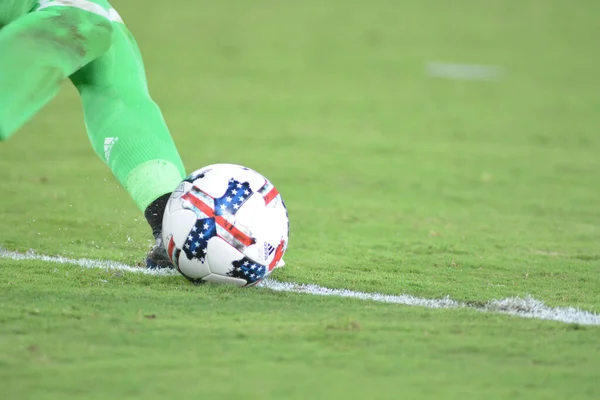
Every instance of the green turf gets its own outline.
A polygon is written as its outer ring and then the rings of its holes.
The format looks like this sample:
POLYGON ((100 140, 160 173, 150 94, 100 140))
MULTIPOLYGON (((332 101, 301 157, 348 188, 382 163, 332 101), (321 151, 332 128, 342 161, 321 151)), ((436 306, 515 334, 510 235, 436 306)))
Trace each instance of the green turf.
MULTIPOLYGON (((113 2, 137 37, 145 57, 152 94, 161 105, 189 171, 214 162, 242 163, 267 175, 283 194, 292 221, 286 268, 276 272, 276 279, 356 290, 476 302, 529 294, 549 304, 600 312, 600 93, 598 40, 600 3, 557 1, 332 0, 178 1, 177 7, 165 1, 127 2, 113 2), (483 82, 430 78, 424 70, 428 61, 500 65, 505 73, 500 80, 483 82)), ((600 397, 600 329, 479 313, 471 310, 433 310, 250 289, 193 286, 179 277, 161 278, 87 270, 77 267, 0 259, 0 394, 6 399, 157 398, 400 398, 595 399, 600 397)), ((66 84, 64 92, 13 139, 0 145, 0 246, 12 250, 139 263, 149 245, 149 230, 135 206, 87 144, 77 93, 66 84)))

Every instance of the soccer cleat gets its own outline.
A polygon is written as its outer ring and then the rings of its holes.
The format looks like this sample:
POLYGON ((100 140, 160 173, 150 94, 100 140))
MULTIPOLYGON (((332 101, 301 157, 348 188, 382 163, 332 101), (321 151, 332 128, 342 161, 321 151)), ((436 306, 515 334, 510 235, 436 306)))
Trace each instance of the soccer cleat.
POLYGON ((170 192, 161 196, 151 203, 146 209, 144 213, 145 217, 151 228, 155 239, 155 243, 148 253, 146 259, 147 268, 153 269, 174 268, 172 263, 169 258, 162 239, 162 220, 166 205, 170 196, 170 192))
POLYGON ((152 269, 174 268, 174 267, 168 255, 163 242, 161 234, 155 236, 156 241, 154 246, 150 250, 147 255, 146 260, 146 264, 147 268, 152 269))

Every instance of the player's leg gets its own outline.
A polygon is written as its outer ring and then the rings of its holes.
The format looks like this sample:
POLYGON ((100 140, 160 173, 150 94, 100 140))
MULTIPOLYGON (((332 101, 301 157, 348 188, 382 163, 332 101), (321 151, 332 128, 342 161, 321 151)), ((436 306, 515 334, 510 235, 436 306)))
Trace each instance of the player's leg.
POLYGON ((185 176, 184 166, 159 108, 149 95, 142 58, 138 47, 132 35, 122 22, 114 22, 112 46, 104 55, 86 66, 71 77, 81 96, 89 138, 95 151, 109 167, 140 209, 144 212, 157 241, 147 260, 148 267, 159 267, 170 266, 160 235, 164 210, 169 195, 185 176))
POLYGON ((104 53, 110 46, 112 34, 112 25, 103 17, 77 8, 63 7, 53 7, 26 14, 36 4, 27 0, 0 0, 0 16, 4 25, 0 31, 0 140, 7 139, 56 95, 63 80, 79 69, 104 53))

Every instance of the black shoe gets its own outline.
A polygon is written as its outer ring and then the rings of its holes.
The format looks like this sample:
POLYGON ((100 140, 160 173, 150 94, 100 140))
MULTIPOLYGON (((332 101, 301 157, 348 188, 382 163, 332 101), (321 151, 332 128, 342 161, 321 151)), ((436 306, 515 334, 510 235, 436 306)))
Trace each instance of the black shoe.
POLYGON ((144 214, 152 230, 153 235, 155 239, 155 243, 151 250, 147 253, 146 262, 147 267, 151 269, 175 268, 169 258, 162 239, 162 222, 163 216, 170 194, 170 192, 159 197, 148 206, 144 214))
POLYGON ((148 253, 146 259, 146 264, 147 268, 152 269, 174 268, 174 267, 168 255, 163 243, 162 236, 158 234, 155 238, 156 240, 155 244, 148 253))

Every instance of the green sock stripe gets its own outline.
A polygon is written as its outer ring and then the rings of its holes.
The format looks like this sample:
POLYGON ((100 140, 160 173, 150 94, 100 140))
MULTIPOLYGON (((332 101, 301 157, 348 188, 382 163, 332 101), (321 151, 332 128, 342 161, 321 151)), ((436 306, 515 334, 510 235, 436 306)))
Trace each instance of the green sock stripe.
POLYGON ((157 198, 165 194, 173 191, 184 178, 178 167, 173 163, 167 160, 152 160, 136 166, 124 180, 124 184, 125 188, 130 194, 139 209, 143 211, 157 198))

